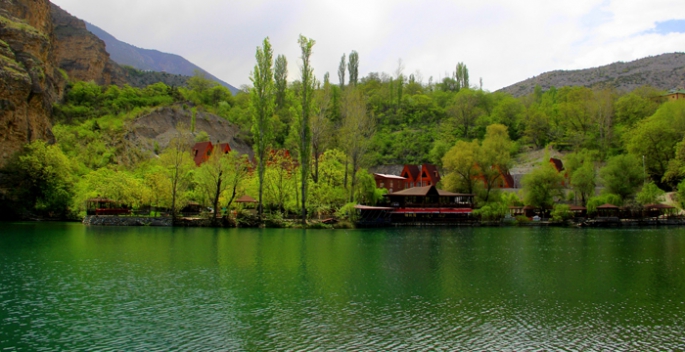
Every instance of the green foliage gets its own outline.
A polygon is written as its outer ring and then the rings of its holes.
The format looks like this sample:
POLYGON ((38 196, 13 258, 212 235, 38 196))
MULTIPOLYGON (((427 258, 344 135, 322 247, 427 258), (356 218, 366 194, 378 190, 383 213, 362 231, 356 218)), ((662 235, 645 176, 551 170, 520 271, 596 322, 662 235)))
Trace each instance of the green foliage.
POLYGON ((597 207, 605 204, 609 204, 617 206, 621 206, 623 204, 623 200, 620 196, 615 194, 606 193, 599 196, 591 197, 588 201, 586 208, 589 215, 597 213, 597 207))
POLYGON ((251 91, 252 101, 252 109, 253 125, 252 130, 255 141, 254 145, 258 162, 259 186, 259 212, 261 217, 263 208, 262 204, 264 172, 265 168, 265 161, 267 150, 272 140, 272 132, 271 119, 273 115, 275 94, 273 73, 272 69, 273 63, 273 50, 268 38, 264 38, 262 47, 258 47, 256 53, 256 64, 250 78, 254 86, 251 91))
POLYGON ((555 204, 553 209, 550 215, 552 216, 553 221, 559 222, 574 218, 574 213, 570 210, 570 206, 566 204, 555 204))
POLYGON ((509 213, 509 209, 507 204, 503 202, 492 202, 485 205, 480 208, 473 211, 473 215, 481 217, 480 218, 485 221, 498 221, 505 217, 509 213))
POLYGON ((201 131, 195 135, 194 140, 196 143, 205 142, 209 142, 210 140, 210 138, 207 132, 203 131, 201 131))
POLYGON ((24 146, 22 151, 14 155, 3 170, 8 178, 6 185, 9 192, 9 200, 16 205, 8 210, 16 214, 28 213, 53 218, 65 218, 71 215, 70 205, 73 194, 75 171, 74 165, 61 150, 57 145, 47 145, 44 141, 38 140, 24 146))
POLYGON ((622 201, 630 196, 634 195, 638 188, 644 181, 642 166, 639 160, 634 155, 619 155, 612 158, 607 162, 606 166, 600 169, 600 175, 603 181, 607 193, 618 195, 622 201))
POLYGON ((677 189, 677 193, 678 201, 681 207, 685 209, 685 179, 678 184, 677 189))
POLYGON ((552 208, 554 204, 555 199, 563 196, 562 191, 562 186, 563 176, 556 171, 550 163, 544 163, 536 168, 522 179, 525 197, 525 204, 546 209, 552 208))
POLYGON ((335 215, 339 218, 343 219, 347 219, 351 221, 356 221, 358 217, 358 214, 355 208, 356 204, 357 203, 351 202, 350 202, 341 207, 335 215))
POLYGON ((639 204, 645 205, 658 203, 659 198, 666 193, 658 187, 653 181, 644 185, 640 192, 637 193, 636 199, 639 204))

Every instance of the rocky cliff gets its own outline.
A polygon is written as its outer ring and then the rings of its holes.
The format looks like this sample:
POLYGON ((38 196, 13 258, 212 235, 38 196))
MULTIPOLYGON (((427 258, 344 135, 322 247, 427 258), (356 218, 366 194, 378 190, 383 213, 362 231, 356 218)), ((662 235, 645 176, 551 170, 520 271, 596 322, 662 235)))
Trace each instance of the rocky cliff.
POLYGON ((36 139, 54 140, 51 130, 50 116, 53 102, 60 97, 64 79, 58 70, 57 62, 52 45, 54 39, 49 0, 0 0, 0 165, 4 164, 10 156, 21 148, 23 144, 36 139))
POLYGON ((127 83, 125 71, 111 59, 104 42, 87 30, 85 22, 71 15, 54 4, 51 4, 51 13, 55 39, 54 44, 54 51, 59 67, 67 72, 71 80, 93 81, 100 85, 108 85, 112 84, 121 85, 127 83))

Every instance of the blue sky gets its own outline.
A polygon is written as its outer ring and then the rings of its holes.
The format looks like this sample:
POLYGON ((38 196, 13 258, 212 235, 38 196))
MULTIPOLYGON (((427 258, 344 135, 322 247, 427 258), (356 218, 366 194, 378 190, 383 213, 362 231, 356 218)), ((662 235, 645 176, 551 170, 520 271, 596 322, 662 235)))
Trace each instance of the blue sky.
POLYGON ((291 1, 253 0, 115 0, 52 0, 56 4, 72 14, 96 25, 123 41, 137 46, 181 55, 234 86, 249 84, 249 75, 255 63, 255 48, 269 35, 276 54, 284 54, 289 62, 290 81, 297 79, 299 72, 297 61, 300 55, 297 41, 300 33, 316 40, 312 61, 315 73, 320 80, 329 71, 333 82, 337 83, 337 69, 341 54, 356 50, 360 57, 360 77, 372 72, 385 72, 394 76, 402 59, 403 74, 414 74, 427 83, 431 76, 435 82, 454 72, 457 62, 464 62, 469 69, 473 85, 482 77, 485 89, 493 91, 548 71, 595 67, 618 61, 630 61, 648 56, 685 50, 685 0, 587 0, 565 1, 534 0, 513 2, 509 0, 455 1, 427 0, 422 1, 396 0, 295 0, 291 1))

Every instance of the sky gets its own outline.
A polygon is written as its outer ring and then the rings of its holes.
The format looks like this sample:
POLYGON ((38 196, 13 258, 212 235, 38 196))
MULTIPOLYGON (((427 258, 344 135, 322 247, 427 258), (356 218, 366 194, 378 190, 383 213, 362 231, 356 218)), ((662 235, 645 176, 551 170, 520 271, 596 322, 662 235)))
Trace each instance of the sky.
POLYGON ((339 83, 337 72, 341 56, 355 50, 359 55, 359 78, 374 72, 396 75, 400 67, 405 76, 412 74, 425 84, 432 77, 434 82, 453 74, 458 63, 463 62, 468 68, 472 85, 478 85, 481 78, 485 90, 494 91, 551 70, 573 70, 600 66, 619 61, 625 62, 659 54, 685 51, 685 0, 577 0, 569 1, 547 0, 414 1, 402 0, 287 0, 51 0, 57 5, 73 15, 105 30, 120 40, 136 46, 180 55, 235 87, 250 84, 250 74, 254 67, 256 47, 268 36, 276 55, 285 55, 289 64, 289 81, 298 80, 300 73, 301 52, 297 41, 300 34, 316 41, 311 59, 315 74, 320 81, 328 71, 333 83, 339 83))

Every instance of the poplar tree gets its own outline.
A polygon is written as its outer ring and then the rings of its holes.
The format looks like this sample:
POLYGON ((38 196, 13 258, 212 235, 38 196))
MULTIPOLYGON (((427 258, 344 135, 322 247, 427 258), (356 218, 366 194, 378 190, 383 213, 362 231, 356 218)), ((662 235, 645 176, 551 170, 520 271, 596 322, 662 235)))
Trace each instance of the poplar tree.
POLYGON ((307 216, 306 207, 307 184, 309 172, 311 155, 311 141, 312 137, 310 123, 310 113, 315 81, 313 75, 313 69, 311 66, 310 58, 315 41, 300 35, 299 42, 302 54, 301 79, 301 87, 302 111, 300 125, 300 146, 299 150, 300 154, 301 171, 302 213, 302 221, 305 225, 307 216))
POLYGON ((359 57, 358 53, 356 51, 352 51, 349 55, 348 60, 349 82, 350 85, 356 86, 356 85, 358 81, 358 75, 359 57))
POLYGON ((286 92, 287 88, 287 75, 288 77, 287 60, 284 55, 278 55, 275 61, 274 67, 275 95, 275 106, 279 109, 283 107, 285 103, 286 92))
MULTIPOLYGON (((361 166, 363 159, 371 145, 370 141, 375 131, 375 125, 373 117, 367 112, 366 102, 361 92, 356 89, 348 89, 345 95, 343 109, 343 125, 340 132, 345 142, 345 149, 352 167, 350 197, 350 201, 354 201, 356 182, 356 175, 357 171, 361 166)), ((345 170, 347 177, 347 164, 345 170)))
POLYGON ((272 68, 273 64, 273 51, 268 37, 264 39, 262 47, 258 47, 256 51, 256 58, 257 62, 250 78, 254 86, 251 91, 253 124, 252 129, 255 141, 256 152, 258 161, 259 197, 258 213, 261 221, 263 213, 263 185, 265 166, 266 152, 272 137, 270 121, 273 115, 274 107, 274 80, 272 68))
POLYGON ((344 88, 345 82, 346 61, 346 56, 344 53, 341 58, 341 59, 338 70, 339 84, 341 89, 344 88))
POLYGON ((457 65, 456 69, 455 78, 457 82, 457 87, 458 85, 457 91, 462 88, 469 88, 470 86, 468 69, 464 63, 460 62, 457 65))

